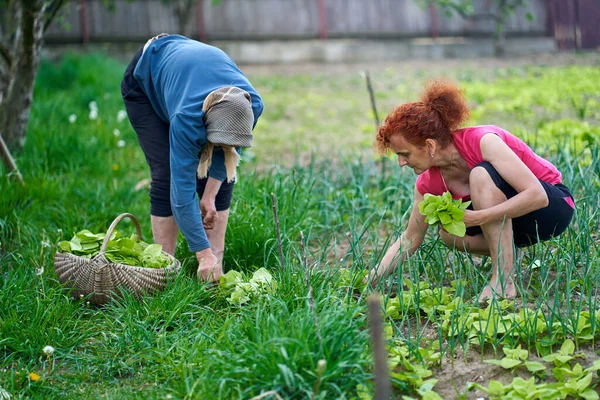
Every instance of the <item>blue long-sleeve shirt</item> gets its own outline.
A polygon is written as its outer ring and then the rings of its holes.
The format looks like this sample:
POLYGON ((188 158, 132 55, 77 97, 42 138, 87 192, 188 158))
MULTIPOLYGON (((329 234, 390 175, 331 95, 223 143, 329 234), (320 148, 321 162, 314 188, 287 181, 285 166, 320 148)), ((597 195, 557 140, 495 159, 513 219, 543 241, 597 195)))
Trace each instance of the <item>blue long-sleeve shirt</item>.
MULTIPOLYGON (((151 43, 140 59, 134 71, 134 76, 147 96, 159 117, 170 124, 171 207, 178 226, 184 235, 192 252, 199 251, 210 247, 203 225, 196 190, 196 174, 201 150, 208 143, 203 117, 202 105, 206 97, 213 91, 224 86, 235 86, 250 93, 255 125, 263 109, 262 100, 247 78, 238 68, 230 57, 218 48, 195 41, 179 35, 170 35, 151 43)), ((209 170, 209 176, 223 182, 226 178, 226 173, 223 150, 217 146, 213 153, 212 164, 209 170)))

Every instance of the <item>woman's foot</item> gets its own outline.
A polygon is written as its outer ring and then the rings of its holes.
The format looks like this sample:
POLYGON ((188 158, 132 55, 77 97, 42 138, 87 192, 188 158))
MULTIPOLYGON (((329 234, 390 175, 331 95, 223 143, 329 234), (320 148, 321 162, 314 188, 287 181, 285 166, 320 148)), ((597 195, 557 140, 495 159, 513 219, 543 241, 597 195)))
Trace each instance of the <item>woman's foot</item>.
POLYGON ((478 299, 478 303, 485 303, 489 301, 496 296, 506 299, 514 299, 516 295, 516 290, 514 282, 512 278, 508 278, 502 285, 498 282, 490 282, 490 284, 484 287, 478 299))

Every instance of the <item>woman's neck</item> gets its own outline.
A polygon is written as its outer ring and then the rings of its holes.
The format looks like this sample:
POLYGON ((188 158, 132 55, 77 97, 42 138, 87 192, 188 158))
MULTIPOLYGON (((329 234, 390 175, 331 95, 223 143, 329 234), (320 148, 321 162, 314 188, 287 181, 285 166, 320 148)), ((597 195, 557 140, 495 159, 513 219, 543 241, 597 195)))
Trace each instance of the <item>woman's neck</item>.
POLYGON ((439 158, 437 159, 436 166, 442 170, 449 171, 464 170, 468 170, 468 166, 466 162, 462 156, 456 148, 452 142, 446 148, 442 149, 439 153, 439 158))

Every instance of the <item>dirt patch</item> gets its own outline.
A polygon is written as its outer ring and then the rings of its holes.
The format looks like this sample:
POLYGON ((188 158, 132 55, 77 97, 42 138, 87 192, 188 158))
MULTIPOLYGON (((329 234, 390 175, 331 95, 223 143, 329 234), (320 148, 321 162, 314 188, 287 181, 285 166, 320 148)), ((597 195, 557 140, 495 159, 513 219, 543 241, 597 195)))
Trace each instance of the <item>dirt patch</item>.
MULTIPOLYGON (((524 369, 517 369, 514 373, 499 366, 484 362, 484 360, 495 359, 500 359, 504 356, 501 350, 494 354, 492 350, 488 349, 482 353, 473 348, 464 353, 459 351, 454 357, 446 356, 441 367, 433 370, 433 377, 439 380, 433 389, 444 399, 472 399, 489 398, 486 393, 477 389, 467 392, 469 382, 478 383, 486 388, 491 380, 496 380, 505 385, 509 384, 517 376, 528 380, 532 375, 524 369)), ((578 358, 572 361, 572 365, 578 363, 585 368, 591 366, 595 360, 599 359, 597 352, 591 345, 585 345, 577 352, 578 358)), ((540 357, 530 354, 527 360, 540 362, 547 366, 546 378, 535 380, 539 383, 555 382, 552 373, 552 364, 546 363, 540 357)))
POLYGON ((471 68, 497 68, 520 67, 533 65, 542 66, 589 65, 598 65, 600 61, 600 52, 574 53, 562 52, 555 53, 503 58, 486 57, 469 59, 449 59, 432 61, 428 60, 412 60, 408 61, 343 64, 330 64, 316 63, 280 65, 244 65, 243 69, 246 74, 253 75, 269 75, 273 74, 290 75, 302 74, 317 75, 327 75, 354 74, 358 71, 368 70, 373 72, 384 71, 389 68, 402 70, 409 74, 417 73, 424 70, 428 71, 428 74, 445 73, 449 70, 471 68))

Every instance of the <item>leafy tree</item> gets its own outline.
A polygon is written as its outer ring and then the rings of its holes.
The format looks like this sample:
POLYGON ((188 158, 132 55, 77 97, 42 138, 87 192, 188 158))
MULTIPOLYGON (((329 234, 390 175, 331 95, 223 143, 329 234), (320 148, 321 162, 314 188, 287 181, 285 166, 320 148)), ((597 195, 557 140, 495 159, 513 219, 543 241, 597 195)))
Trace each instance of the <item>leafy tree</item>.
MULTIPOLYGON (((69 0, 0 0, 0 135, 5 141, 10 149, 18 149, 23 146, 33 98, 33 89, 39 64, 44 34, 46 30, 69 0)), ((189 23, 193 5, 199 0, 162 0, 166 4, 173 4, 181 29, 184 34, 188 33, 190 28, 189 23)), ((116 0, 103 0, 103 4, 109 9, 114 10, 116 0)), ((218 4, 220 0, 212 0, 212 4, 218 4)), ((135 0, 126 0, 130 3, 135 0)))
POLYGON ((33 88, 39 64, 44 32, 55 18, 62 7, 67 4, 67 0, 0 0, 0 134, 5 140, 10 148, 19 148, 23 145, 33 97, 33 88))
MULTIPOLYGON (((449 17, 455 13, 466 19, 475 20, 491 20, 495 24, 493 36, 494 42, 494 54, 499 57, 505 55, 505 48, 506 36, 505 27, 508 17, 514 14, 519 8, 523 8, 529 3, 528 0, 491 0, 492 6, 489 11, 479 12, 475 11, 474 3, 482 0, 417 0, 417 2, 427 5, 438 5, 449 17)), ((527 19, 532 20, 534 15, 527 13, 527 19)))

